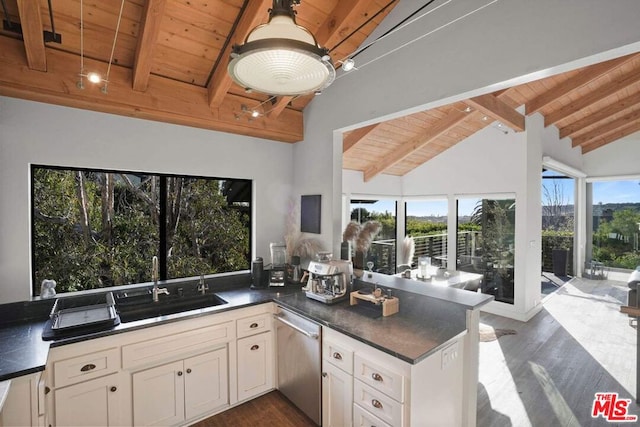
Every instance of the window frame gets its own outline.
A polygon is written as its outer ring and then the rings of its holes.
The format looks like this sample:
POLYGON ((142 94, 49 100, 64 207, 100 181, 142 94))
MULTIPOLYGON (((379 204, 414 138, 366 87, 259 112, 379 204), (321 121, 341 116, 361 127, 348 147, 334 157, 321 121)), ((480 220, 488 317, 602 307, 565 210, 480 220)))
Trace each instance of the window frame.
MULTIPOLYGON (((43 169, 64 171, 120 174, 154 176, 159 177, 159 225, 158 229, 159 237, 158 249, 159 273, 159 280, 168 280, 166 224, 167 214, 166 204, 167 200, 167 178, 179 178, 200 179, 210 181, 231 181, 244 182, 249 185, 251 193, 247 213, 249 217, 248 234, 249 239, 248 243, 247 266, 251 265, 253 242, 254 211, 253 207, 254 199, 254 180, 241 178, 227 178, 214 176, 194 175, 170 173, 150 172, 101 168, 95 168, 72 166, 51 165, 31 163, 29 168, 30 202, 29 217, 30 227, 30 257, 29 262, 31 273, 31 281, 32 295, 38 296, 40 292, 39 286, 36 282, 36 274, 34 263, 36 246, 35 237, 35 199, 34 178, 36 169, 43 169)), ((65 296, 87 291, 88 290, 65 292, 65 296)), ((234 271, 219 273, 224 274, 234 273, 234 271)), ((177 277, 170 280, 177 280, 182 279, 177 277)), ((237 272, 246 270, 238 270, 237 272)))

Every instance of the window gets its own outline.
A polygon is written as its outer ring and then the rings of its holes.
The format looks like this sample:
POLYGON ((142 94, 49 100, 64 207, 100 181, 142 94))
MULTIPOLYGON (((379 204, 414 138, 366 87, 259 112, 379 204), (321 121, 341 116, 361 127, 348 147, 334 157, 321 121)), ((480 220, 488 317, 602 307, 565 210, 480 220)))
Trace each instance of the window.
POLYGON ((640 180, 609 180, 605 181, 592 182, 592 197, 593 203, 591 207, 592 217, 591 237, 592 243, 592 254, 587 253, 587 262, 595 261, 608 267, 626 270, 634 270, 640 263, 640 180))
POLYGON ((406 202, 406 235, 413 238, 415 245, 414 256, 412 262, 407 263, 416 265, 418 256, 429 256, 433 265, 446 265, 447 249, 447 224, 448 204, 448 200, 426 200, 422 201, 410 201, 406 202))
POLYGON ((351 220, 363 224, 368 221, 373 220, 380 222, 382 226, 380 233, 374 238, 369 250, 366 254, 366 262, 370 261, 374 263, 373 271, 375 271, 386 274, 395 274, 396 266, 395 258, 396 256, 396 223, 397 209, 395 200, 351 200, 351 220))
POLYGON ((456 254, 458 270, 483 274, 482 292, 496 296, 494 300, 514 304, 514 261, 515 239, 515 199, 502 199, 460 198, 458 202, 458 218, 456 254))
POLYGON ((250 259, 252 182, 247 180, 153 174, 147 173, 32 166, 32 263, 34 295, 39 294, 39 284, 45 279, 57 280, 56 292, 69 292, 151 281, 152 257, 158 255, 160 266, 160 279, 168 279, 249 269, 250 259))

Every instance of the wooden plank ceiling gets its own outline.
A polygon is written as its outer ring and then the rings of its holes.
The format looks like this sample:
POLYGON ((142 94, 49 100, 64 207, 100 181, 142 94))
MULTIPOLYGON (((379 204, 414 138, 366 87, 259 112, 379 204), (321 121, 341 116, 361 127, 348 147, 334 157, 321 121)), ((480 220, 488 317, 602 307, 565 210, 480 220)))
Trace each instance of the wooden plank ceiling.
MULTIPOLYGON (((259 93, 248 93, 231 81, 226 70, 232 45, 243 41, 252 28, 267 21, 272 0, 3 0, 0 16, 3 22, 0 32, 0 95, 16 97, 80 108, 289 142, 303 140, 303 110, 314 96, 273 98, 259 93), (101 88, 105 84, 77 86, 81 69, 81 50, 84 57, 84 72, 96 71, 105 76, 113 47, 113 57, 106 94, 101 88), (53 33, 51 14, 59 42, 43 36, 43 32, 53 33), (261 114, 255 119, 249 112, 256 108, 261 114), (81 35, 81 6, 84 29, 81 35), (122 20, 117 21, 122 6, 122 20)), ((344 137, 343 168, 363 171, 366 181, 379 174, 403 175, 485 127, 500 124, 516 131, 524 130, 524 116, 538 112, 545 116, 545 124, 558 126, 561 137, 568 137, 586 153, 640 130, 640 55, 631 55, 512 88, 352 131, 344 137), (515 109, 524 105, 524 115, 515 109)), ((328 48, 336 65, 355 50, 394 7, 398 0, 304 0, 297 8, 297 22, 312 31, 321 45, 328 48)))
POLYGON ((524 116, 539 113, 544 116, 545 126, 556 125, 562 138, 571 138, 573 147, 580 147, 583 155, 640 130, 640 54, 633 54, 489 94, 358 129, 345 133, 343 140, 343 168, 363 172, 364 181, 368 181, 379 174, 402 176, 487 126, 493 126, 499 131, 524 131, 524 116))
MULTIPOLYGON (((260 93, 248 93, 231 81, 226 70, 232 45, 241 42, 256 25, 267 22, 271 0, 55 0, 3 0, 0 16, 4 23, 0 31, 0 95, 15 97, 80 108, 241 134, 288 142, 303 140, 302 111, 314 96, 273 98, 260 93), (116 34, 118 30, 106 93, 101 88, 103 84, 93 85, 85 82, 83 90, 77 86, 81 69, 81 51, 84 58, 84 73, 94 71, 106 75, 116 34), (43 32, 53 32, 52 22, 62 41, 44 41, 43 32), (248 112, 256 108, 262 115, 254 119, 248 112), (84 31, 81 38, 81 6, 84 31), (118 26, 121 7, 122 17, 118 26)), ((336 65, 356 49, 393 8, 398 0, 328 0, 316 1, 304 0, 296 7, 297 23, 314 33, 320 45, 328 48, 336 65)))

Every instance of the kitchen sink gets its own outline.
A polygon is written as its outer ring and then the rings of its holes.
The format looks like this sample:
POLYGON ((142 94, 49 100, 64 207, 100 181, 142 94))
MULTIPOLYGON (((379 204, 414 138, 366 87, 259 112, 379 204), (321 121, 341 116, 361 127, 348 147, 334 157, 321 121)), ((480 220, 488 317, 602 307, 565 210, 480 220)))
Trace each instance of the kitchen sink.
POLYGON ((159 295, 159 301, 155 302, 153 300, 151 289, 147 289, 121 292, 114 295, 116 310, 119 315, 121 322, 125 323, 143 319, 166 315, 192 310, 227 304, 227 302, 214 293, 202 294, 193 292, 189 293, 181 288, 168 295, 159 295))

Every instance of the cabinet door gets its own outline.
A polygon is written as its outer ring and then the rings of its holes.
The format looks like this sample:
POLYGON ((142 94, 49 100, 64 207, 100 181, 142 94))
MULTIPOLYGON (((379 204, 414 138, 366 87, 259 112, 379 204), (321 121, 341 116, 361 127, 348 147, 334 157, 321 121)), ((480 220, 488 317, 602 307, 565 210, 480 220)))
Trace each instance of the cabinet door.
POLYGON ((190 419, 197 416, 229 403, 228 392, 228 372, 227 347, 184 360, 185 374, 185 407, 186 419, 190 419))
POLYGON ((182 360, 132 374, 133 375, 133 413, 135 426, 165 425, 175 425, 184 421, 184 382, 183 361, 182 360))
POLYGON ((273 333, 271 331, 264 333, 237 340, 237 353, 238 361, 237 365, 238 391, 238 400, 241 401, 249 398, 273 388, 273 382, 274 370, 273 365, 274 361, 273 348, 273 333))
POLYGON ((39 408, 38 386, 40 379, 40 373, 14 378, 10 381, 9 391, 3 406, 0 401, 0 426, 23 427, 38 426, 39 408))
POLYGON ((353 386, 353 380, 352 376, 324 360, 323 372, 322 413, 323 426, 328 427, 336 427, 351 426, 352 422, 353 386))
POLYGON ((107 376, 55 390, 55 425, 60 426, 112 426, 121 425, 119 417, 118 374, 112 374, 107 376))

